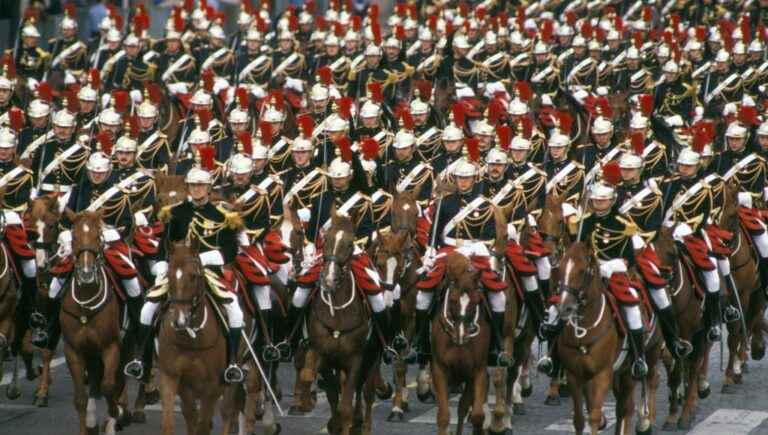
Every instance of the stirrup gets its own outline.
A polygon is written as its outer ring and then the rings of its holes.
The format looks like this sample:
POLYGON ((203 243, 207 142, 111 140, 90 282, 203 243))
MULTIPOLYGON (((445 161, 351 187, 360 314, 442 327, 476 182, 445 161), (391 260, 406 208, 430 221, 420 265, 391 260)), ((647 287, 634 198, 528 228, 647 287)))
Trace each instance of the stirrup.
POLYGON ((722 334, 719 326, 712 326, 707 333, 707 338, 709 342, 720 342, 722 339, 722 334))
POLYGON ((509 367, 513 365, 513 361, 511 357, 508 353, 504 351, 501 351, 497 353, 496 358, 496 363, 497 367, 509 367))
POLYGON ((546 341, 553 341, 557 336, 561 329, 560 324, 543 323, 539 326, 538 335, 538 339, 546 341))
POLYGON ((547 355, 541 358, 537 363, 537 369, 539 372, 551 377, 554 375, 554 363, 551 357, 547 355))
POLYGON ((689 341, 682 339, 678 338, 673 341, 673 345, 671 350, 674 356, 680 359, 687 357, 691 353, 693 349, 692 345, 689 341))
POLYGON ((49 336, 45 328, 33 328, 31 332, 31 342, 33 346, 40 348, 45 348, 48 344, 49 336))
POLYGON ((282 354, 279 348, 273 344, 265 344, 262 350, 262 359, 267 363, 271 363, 279 361, 281 358, 282 354))
POLYGON ((741 312, 737 308, 732 305, 726 305, 723 309, 723 321, 726 323, 730 323, 738 321, 741 319, 741 312))
POLYGON ((634 379, 638 380, 642 379, 647 376, 648 372, 648 367, 644 359, 640 358, 633 361, 631 368, 631 374, 634 379))
POLYGON ((274 345, 277 350, 279 354, 279 358, 281 362, 290 362, 291 358, 293 354, 290 343, 284 340, 274 345))
POLYGON ((392 364, 395 360, 399 358, 399 352, 398 352, 391 346, 384 346, 383 351, 382 357, 385 363, 388 365, 392 364))
POLYGON ((39 328, 41 329, 47 327, 47 321, 45 317, 42 313, 36 311, 30 314, 29 325, 31 329, 39 328))
POLYGON ((225 369, 224 374, 224 381, 229 384, 234 384, 243 382, 244 378, 244 374, 242 370, 239 366, 235 364, 231 364, 225 369))
POLYGON ((132 377, 138 380, 142 379, 144 375, 144 367, 143 362, 137 359, 134 359, 126 364, 124 368, 124 374, 127 376, 132 377))
POLYGON ((391 346, 398 354, 404 350, 408 348, 409 342, 402 333, 395 335, 392 340, 391 346))

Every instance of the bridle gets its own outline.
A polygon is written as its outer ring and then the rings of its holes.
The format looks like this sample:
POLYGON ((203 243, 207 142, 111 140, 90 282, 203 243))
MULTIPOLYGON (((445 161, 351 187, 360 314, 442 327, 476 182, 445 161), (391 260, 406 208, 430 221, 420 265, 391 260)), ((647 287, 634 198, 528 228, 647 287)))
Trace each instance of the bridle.
MULTIPOLYGON (((192 263, 194 266, 194 271, 191 277, 194 280, 188 284, 197 290, 190 297, 177 297, 170 291, 165 303, 166 307, 175 306, 190 307, 181 313, 186 319, 187 315, 191 321, 195 319, 204 299, 204 286, 199 285, 203 275, 202 266, 199 259, 195 256, 185 258, 181 261, 181 265, 192 263)), ((195 338, 197 332, 205 325, 207 317, 207 309, 200 326, 194 328, 186 325, 177 328, 176 322, 172 320, 171 325, 174 330, 178 332, 184 331, 188 332, 191 338, 195 338)))

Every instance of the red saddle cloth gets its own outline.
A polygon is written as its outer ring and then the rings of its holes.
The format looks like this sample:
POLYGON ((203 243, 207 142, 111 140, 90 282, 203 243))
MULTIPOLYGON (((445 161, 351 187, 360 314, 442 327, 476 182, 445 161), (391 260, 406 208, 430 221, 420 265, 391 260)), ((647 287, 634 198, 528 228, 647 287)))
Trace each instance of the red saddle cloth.
POLYGON ((522 276, 528 276, 536 274, 537 270, 535 265, 528 257, 522 246, 513 240, 508 240, 506 246, 505 253, 507 261, 516 273, 522 276))
POLYGON ((537 258, 545 257, 551 254, 551 250, 545 246, 543 237, 542 237, 540 232, 536 231, 532 231, 528 236, 526 242, 526 254, 531 256, 537 258))
POLYGON ((710 259, 709 252, 709 248, 703 239, 693 235, 684 237, 683 242, 686 253, 695 266, 706 271, 715 270, 716 266, 710 259))
MULTIPOLYGON (((438 257, 432 270, 427 273, 417 284, 417 288, 421 290, 430 291, 434 290, 443 280, 447 266, 447 254, 455 250, 455 247, 443 247, 438 252, 438 257)), ((490 258, 482 256, 472 256, 470 259, 472 266, 480 273, 480 280, 483 286, 490 291, 503 291, 507 286, 496 272, 490 267, 490 258)))
POLYGON ((722 258, 730 256, 732 254, 732 250, 727 245, 732 239, 734 235, 729 231, 723 229, 715 225, 710 224, 704 227, 704 230, 710 240, 712 252, 716 256, 722 258))
POLYGON ((654 288, 660 288, 669 285, 668 280, 661 276, 659 272, 665 269, 661 264, 655 251, 647 245, 636 257, 639 270, 643 278, 648 285, 654 288))

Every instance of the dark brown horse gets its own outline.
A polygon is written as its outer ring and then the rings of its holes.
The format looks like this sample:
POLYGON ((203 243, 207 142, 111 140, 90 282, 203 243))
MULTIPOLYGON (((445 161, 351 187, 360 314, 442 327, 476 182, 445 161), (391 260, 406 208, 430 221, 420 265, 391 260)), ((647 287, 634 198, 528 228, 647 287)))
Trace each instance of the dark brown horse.
MULTIPOLYGON (((224 394, 225 386, 220 378, 226 364, 226 340, 221 327, 216 320, 215 305, 209 297, 202 265, 195 250, 182 242, 171 246, 168 277, 169 281, 167 308, 160 318, 158 336, 159 346, 158 364, 162 405, 162 435, 174 434, 174 404, 177 394, 181 399, 181 405, 187 428, 187 433, 195 435, 206 435, 210 433, 212 419, 218 399, 224 394)), ((221 409, 225 427, 229 427, 231 417, 229 407, 226 403, 221 409)))
POLYGON ((682 361, 667 361, 665 365, 668 373, 669 403, 669 414, 663 426, 664 431, 690 428, 699 394, 708 394, 704 366, 711 348, 711 343, 706 340, 706 335, 702 327, 703 310, 702 299, 696 293, 691 277, 688 273, 669 229, 662 229, 653 244, 655 250, 662 265, 672 271, 670 286, 671 299, 679 328, 680 338, 689 341, 693 346, 693 351, 682 361), (681 401, 683 405, 680 410, 681 401))
POLYGON ((470 420, 473 426, 475 434, 483 433, 484 411, 488 385, 487 364, 491 333, 487 309, 483 303, 483 296, 479 284, 479 271, 473 267, 469 259, 458 253, 449 253, 446 259, 447 266, 445 279, 447 284, 431 324, 432 344, 432 375, 438 408, 437 421, 439 435, 447 435, 450 419, 449 390, 451 386, 465 385, 458 407, 457 435, 461 434, 465 417, 471 407, 470 420))
MULTIPOLYGON (((4 244, 0 244, 0 362, 5 361, 6 354, 10 353, 10 348, 16 337, 17 332, 23 335, 24 331, 16 331, 15 324, 15 319, 17 306, 16 283, 11 266, 8 249, 4 244)), ((0 380, 3 376, 3 365, 5 364, 0 363, 0 380)))
MULTIPOLYGON (((349 218, 339 216, 332 210, 331 227, 324 235, 323 254, 324 264, 317 293, 311 303, 307 324, 310 346, 319 358, 318 370, 327 383, 326 392, 332 413, 328 425, 328 433, 350 435, 353 424, 353 401, 356 390, 358 394, 357 401, 362 400, 360 392, 371 371, 363 374, 364 350, 370 330, 366 300, 355 286, 349 266, 353 251, 354 227, 349 218)), ((363 428, 363 433, 370 433, 372 397, 366 393, 367 408, 363 428)))
POLYGON ((105 433, 114 434, 118 424, 122 424, 126 415, 118 401, 124 387, 120 349, 121 305, 107 275, 101 242, 101 213, 84 212, 76 214, 67 210, 67 217, 72 223, 72 246, 75 264, 72 278, 62 290, 63 294, 60 319, 66 359, 72 378, 75 391, 74 405, 79 415, 81 435, 93 432, 96 428, 96 397, 102 395, 107 401, 109 417, 106 422, 105 433), (86 390, 86 373, 90 391, 86 390))
MULTIPOLYGON (((583 413, 585 402, 588 411, 591 434, 596 435, 606 423, 602 410, 606 396, 612 385, 617 402, 616 409, 616 434, 629 433, 634 407, 634 395, 635 383, 629 371, 629 356, 621 360, 623 353, 619 326, 609 307, 611 295, 605 289, 595 257, 585 244, 579 242, 571 245, 563 256, 561 279, 562 289, 558 310, 566 326, 558 338, 557 351, 567 374, 574 408, 574 427, 577 434, 583 433, 585 424, 583 413)), ((647 382, 643 389, 644 411, 639 422, 638 431, 646 431, 655 418, 655 393, 658 382, 656 365, 660 357, 662 341, 656 325, 651 325, 644 351, 649 370, 647 382)), ((644 317, 647 321, 647 311, 643 310, 644 317)))

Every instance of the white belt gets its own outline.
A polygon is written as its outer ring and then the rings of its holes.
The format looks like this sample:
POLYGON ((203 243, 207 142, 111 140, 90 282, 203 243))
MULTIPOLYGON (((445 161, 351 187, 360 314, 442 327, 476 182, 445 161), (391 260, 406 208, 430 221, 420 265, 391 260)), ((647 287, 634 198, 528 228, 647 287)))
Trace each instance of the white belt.
POLYGON ((61 185, 45 183, 40 184, 40 190, 42 190, 48 192, 58 191, 59 192, 69 192, 72 188, 72 186, 68 185, 61 185))
POLYGON ((454 238, 448 237, 443 238, 445 244, 452 246, 458 247, 480 243, 484 244, 490 247, 493 243, 493 241, 480 241, 469 239, 454 238))

